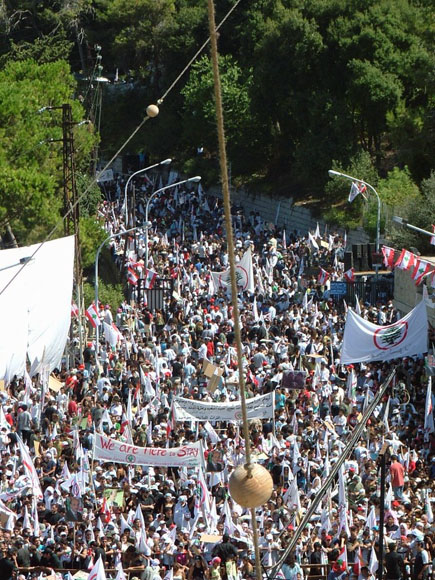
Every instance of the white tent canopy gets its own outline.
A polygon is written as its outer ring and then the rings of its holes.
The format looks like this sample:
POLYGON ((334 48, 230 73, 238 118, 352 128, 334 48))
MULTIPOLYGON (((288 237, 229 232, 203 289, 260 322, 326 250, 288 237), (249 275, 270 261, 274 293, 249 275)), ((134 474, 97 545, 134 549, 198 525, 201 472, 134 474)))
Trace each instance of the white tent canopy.
POLYGON ((74 235, 40 244, 0 251, 0 350, 0 378, 8 382, 16 375, 21 377, 25 372, 27 357, 31 365, 31 374, 39 373, 41 362, 50 371, 60 364, 66 341, 71 319, 71 303, 73 280, 74 252, 74 235), (41 246, 33 258, 21 271, 16 278, 12 279, 21 267, 20 260, 31 257, 39 246, 41 246), (10 285, 4 289, 11 280, 10 285))

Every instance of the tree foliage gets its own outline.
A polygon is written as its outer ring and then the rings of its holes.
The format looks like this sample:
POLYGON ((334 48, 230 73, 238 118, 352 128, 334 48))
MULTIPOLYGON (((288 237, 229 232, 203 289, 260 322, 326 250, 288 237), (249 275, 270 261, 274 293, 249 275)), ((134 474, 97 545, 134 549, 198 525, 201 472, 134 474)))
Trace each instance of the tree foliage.
MULTIPOLYGON (((396 207, 397 215, 403 218, 409 223, 425 230, 431 232, 435 214, 435 172, 432 172, 430 176, 421 183, 421 192, 419 196, 412 195, 401 201, 400 206, 396 207)), ((399 249, 403 247, 408 248, 416 248, 424 255, 433 255, 433 247, 430 243, 430 236, 412 231, 405 226, 401 226, 390 220, 387 225, 386 237, 392 246, 399 249)))
MULTIPOLYGON (((80 120, 84 113, 79 102, 72 99, 75 85, 67 63, 63 61, 38 65, 33 61, 21 61, 7 64, 0 74, 0 228, 9 222, 20 243, 35 241, 48 232, 59 220, 63 200, 62 147, 59 141, 62 137, 60 106, 71 101, 74 119, 80 120), (46 109, 40 112, 43 107, 56 107, 52 110, 46 109)), ((78 168, 87 159, 95 141, 88 127, 77 127, 76 138, 78 168)))
MULTIPOLYGON (((272 191, 282 182, 291 196, 318 198, 328 209, 326 217, 348 226, 360 224, 373 229, 373 205, 358 198, 350 207, 347 203, 348 184, 328 180, 327 169, 338 166, 378 187, 384 204, 394 198, 396 205, 416 192, 413 184, 428 178, 433 167, 434 132, 434 69, 432 5, 429 1, 399 0, 251 0, 236 7, 218 33, 228 153, 234 181, 248 183, 262 178, 272 191)), ((101 151, 106 158, 116 151, 142 119, 146 106, 165 95, 159 115, 129 142, 129 152, 150 152, 157 158, 174 157, 180 167, 201 168, 201 173, 217 173, 217 141, 215 133, 212 81, 207 47, 198 60, 171 85, 208 36, 207 7, 203 0, 11 0, 0 5, 0 98, 0 132, 6 143, 0 145, 0 186, 5 192, 0 208, 0 225, 15 212, 21 216, 14 225, 24 239, 26 232, 54 219, 59 206, 59 158, 54 146, 38 145, 41 141, 56 137, 54 125, 47 122, 44 129, 26 113, 43 105, 71 100, 75 89, 64 62, 67 58, 73 73, 83 72, 85 102, 92 102, 95 44, 101 45, 106 77, 113 78, 117 69, 121 81, 106 87, 103 99, 101 151), (48 77, 48 64, 59 68, 44 92, 41 82, 48 77), (6 89, 9 75, 14 89, 18 88, 16 104, 6 89), (198 159, 196 149, 204 146, 205 154, 198 159), (29 189, 32 193, 27 207, 23 201, 29 189), (24 85, 27 74, 33 89, 24 85)), ((217 23, 225 16, 236 0, 215 1, 217 23)), ((92 136, 83 132, 84 151, 88 153, 92 136)), ((86 155, 82 156, 81 172, 86 172, 86 155)))

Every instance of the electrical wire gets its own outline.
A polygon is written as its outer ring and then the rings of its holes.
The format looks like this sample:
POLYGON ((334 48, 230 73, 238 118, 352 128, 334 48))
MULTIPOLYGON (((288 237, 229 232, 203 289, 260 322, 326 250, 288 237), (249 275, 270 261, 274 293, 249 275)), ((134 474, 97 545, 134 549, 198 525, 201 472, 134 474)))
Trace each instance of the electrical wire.
MULTIPOLYGON (((147 121, 151 117, 145 116, 136 128, 107 163, 94 178, 83 192, 78 197, 75 203, 71 204, 69 208, 59 221, 53 227, 44 239, 36 248, 30 257, 32 259, 39 251, 45 243, 51 239, 54 234, 63 224, 65 220, 71 215, 75 208, 99 179, 101 175, 105 172, 147 121)), ((191 66, 195 60, 201 53, 210 41, 210 37, 207 39, 180 73, 161 97, 156 101, 160 106, 168 95, 175 87, 183 76, 191 66)), ((0 291, 0 297, 12 283, 20 274, 29 262, 26 262, 11 278, 0 291)), ((216 32, 222 26, 242 0, 237 0, 235 4, 229 10, 216 28, 216 32)))

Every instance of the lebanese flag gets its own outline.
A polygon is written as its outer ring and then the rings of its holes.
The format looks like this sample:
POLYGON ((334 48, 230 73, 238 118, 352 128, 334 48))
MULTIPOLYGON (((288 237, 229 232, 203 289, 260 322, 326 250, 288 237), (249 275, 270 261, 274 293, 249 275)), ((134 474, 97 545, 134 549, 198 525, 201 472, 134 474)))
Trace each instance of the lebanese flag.
POLYGON ((71 306, 71 317, 78 317, 79 315, 79 311, 78 306, 74 303, 72 303, 71 306))
POLYGON ((104 523, 108 524, 111 520, 111 511, 108 505, 106 497, 105 499, 104 497, 100 512, 100 516, 104 517, 103 518, 104 523))
POLYGON ((350 190, 348 199, 349 203, 352 203, 355 198, 361 193, 365 200, 366 198, 364 194, 367 190, 367 188, 365 184, 360 183, 356 182, 352 182, 351 188, 350 190))
POLYGON ((412 276, 412 278, 417 286, 421 283, 423 279, 429 272, 431 268, 431 264, 428 262, 417 258, 417 262, 414 269, 412 276))
POLYGON ((396 267, 403 270, 407 270, 416 264, 416 256, 411 252, 407 250, 403 249, 398 259, 395 264, 396 267))
POLYGON ((155 281, 157 277, 157 273, 155 271, 146 269, 145 272, 145 289, 152 289, 154 285, 155 281))
POLYGON ((382 249, 383 259, 385 267, 392 269, 394 268, 394 260, 395 250, 392 248, 387 246, 383 246, 382 249))
POLYGON ((130 284, 136 287, 139 277, 137 273, 132 267, 128 267, 127 275, 127 279, 130 284))
POLYGON ((347 549, 345 544, 340 550, 340 551, 337 558, 337 562, 341 560, 342 563, 341 570, 345 571, 348 567, 348 562, 347 549))
POLYGON ((351 283, 353 283, 355 280, 355 272, 354 268, 350 268, 348 271, 344 272, 344 276, 347 281, 351 283))
POLYGON ((320 285, 324 285, 330 276, 328 272, 322 268, 320 268, 320 271, 318 275, 318 282, 320 285))
POLYGON ((92 327, 95 328, 101 324, 101 323, 97 309, 94 303, 92 303, 88 308, 85 313, 85 314, 89 321, 92 327))
MULTIPOLYGON (((430 240, 430 244, 433 245, 435 245, 435 235, 434 236, 431 236, 430 240)), ((432 229, 434 233, 435 234, 435 225, 432 225, 432 229)))

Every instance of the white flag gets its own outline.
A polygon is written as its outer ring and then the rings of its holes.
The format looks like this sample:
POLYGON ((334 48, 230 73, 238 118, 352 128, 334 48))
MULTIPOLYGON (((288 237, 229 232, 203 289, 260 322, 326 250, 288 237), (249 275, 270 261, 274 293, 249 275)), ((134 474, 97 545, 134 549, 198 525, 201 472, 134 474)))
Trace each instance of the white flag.
POLYGON ((110 345, 112 347, 116 347, 118 341, 122 339, 123 337, 122 333, 119 330, 114 323, 110 325, 105 322, 103 322, 104 335, 105 339, 110 345))
POLYGON ((361 309, 359 299, 356 293, 355 294, 355 311, 360 317, 361 315, 361 309))
POLYGON ((433 402, 432 395, 432 378, 433 377, 429 376, 426 395, 425 405, 424 426, 425 434, 429 435, 429 434, 434 432, 433 402))
POLYGON ((374 547, 372 547, 370 557, 369 566, 369 570, 374 576, 378 568, 378 561, 374 547))
POLYGON ((106 577, 103 562, 101 556, 99 558, 89 573, 88 580, 106 580, 106 577))
POLYGON ((34 493, 38 499, 42 499, 43 495, 38 475, 28 450, 19 436, 17 434, 17 441, 21 457, 21 461, 24 468, 25 473, 31 480, 34 493))
MULTIPOLYGON (((248 248, 239 262, 235 265, 237 282, 237 286, 241 288, 243 291, 247 291, 253 293, 255 289, 253 271, 251 248, 248 248)), ((211 272, 215 292, 223 288, 230 288, 231 284, 230 279, 230 270, 229 268, 223 272, 211 272)))
POLYGON ((319 247, 315 239, 311 233, 309 231, 308 233, 308 240, 309 242, 316 251, 317 249, 318 251, 319 247))
POLYGON ((427 352, 427 345, 428 323, 425 302, 421 301, 416 307, 403 318, 393 324, 385 326, 378 326, 357 315, 353 310, 349 309, 347 314, 341 353, 341 364, 348 364, 358 362, 383 361, 410 356, 427 352))

